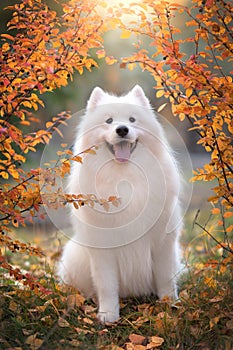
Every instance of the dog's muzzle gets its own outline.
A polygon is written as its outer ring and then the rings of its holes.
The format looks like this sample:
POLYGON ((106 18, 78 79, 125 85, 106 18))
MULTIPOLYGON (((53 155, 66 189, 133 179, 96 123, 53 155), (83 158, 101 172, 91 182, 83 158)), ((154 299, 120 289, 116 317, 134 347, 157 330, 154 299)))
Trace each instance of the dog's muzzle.
POLYGON ((107 146, 110 151, 115 157, 116 160, 122 163, 127 162, 128 162, 132 153, 135 149, 137 144, 137 139, 136 141, 132 143, 128 141, 124 140, 125 141, 120 141, 120 142, 113 145, 112 145, 107 142, 106 141, 107 146))

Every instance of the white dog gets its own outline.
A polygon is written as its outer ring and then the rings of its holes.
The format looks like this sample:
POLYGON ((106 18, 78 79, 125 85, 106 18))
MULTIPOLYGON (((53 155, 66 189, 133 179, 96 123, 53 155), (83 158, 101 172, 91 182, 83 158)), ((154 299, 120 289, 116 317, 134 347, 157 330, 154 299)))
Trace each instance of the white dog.
POLYGON ((74 236, 66 245, 58 269, 58 274, 65 283, 72 285, 87 297, 97 296, 99 306, 98 317, 102 322, 113 322, 119 318, 119 297, 155 294, 161 299, 166 296, 177 299, 176 280, 179 269, 179 259, 178 238, 182 222, 179 203, 180 179, 176 164, 162 128, 155 115, 141 87, 137 85, 126 95, 118 97, 105 93, 99 86, 94 89, 88 102, 86 113, 81 121, 73 153, 78 154, 92 146, 98 146, 96 155, 86 154, 82 164, 74 162, 69 179, 69 194, 93 194, 99 198, 108 199, 110 195, 120 197, 120 204, 117 208, 111 205, 108 212, 98 204, 93 207, 87 205, 77 210, 73 208, 70 213, 74 236))

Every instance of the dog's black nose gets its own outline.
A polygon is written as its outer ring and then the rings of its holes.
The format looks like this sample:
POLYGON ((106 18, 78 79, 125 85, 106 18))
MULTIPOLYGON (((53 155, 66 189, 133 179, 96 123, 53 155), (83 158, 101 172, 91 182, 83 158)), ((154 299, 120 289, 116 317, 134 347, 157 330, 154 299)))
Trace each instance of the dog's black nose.
POLYGON ((116 132, 119 136, 123 138, 124 137, 128 134, 129 130, 128 127, 127 127, 123 125, 124 126, 120 126, 116 128, 116 132))

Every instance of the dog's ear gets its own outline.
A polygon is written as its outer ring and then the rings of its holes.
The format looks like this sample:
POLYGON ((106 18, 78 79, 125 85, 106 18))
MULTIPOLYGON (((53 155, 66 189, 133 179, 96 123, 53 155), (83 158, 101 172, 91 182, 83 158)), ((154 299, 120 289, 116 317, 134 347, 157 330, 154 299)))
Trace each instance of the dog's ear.
POLYGON ((135 85, 134 88, 128 93, 135 97, 138 101, 141 107, 151 108, 149 101, 145 94, 143 90, 139 85, 135 85))
POLYGON ((87 105, 87 109, 92 109, 99 105, 99 104, 101 100, 105 94, 105 92, 99 87, 95 87, 92 92, 88 101, 87 105))

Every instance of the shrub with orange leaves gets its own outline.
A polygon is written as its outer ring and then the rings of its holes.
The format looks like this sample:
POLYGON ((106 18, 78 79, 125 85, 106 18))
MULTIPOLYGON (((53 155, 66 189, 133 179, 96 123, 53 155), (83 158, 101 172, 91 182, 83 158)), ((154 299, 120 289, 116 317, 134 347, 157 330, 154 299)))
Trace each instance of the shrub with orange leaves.
POLYGON ((188 7, 167 1, 155 2, 151 0, 145 0, 136 6, 131 8, 129 13, 133 16, 137 13, 138 21, 133 20, 129 23, 123 21, 122 27, 138 36, 135 52, 130 56, 122 59, 121 67, 132 69, 138 64, 145 71, 149 72, 156 82, 157 98, 164 96, 170 101, 174 115, 179 117, 182 122, 186 118, 190 123, 192 128, 199 136, 198 142, 210 155, 210 162, 202 168, 195 170, 192 181, 200 180, 209 182, 213 181, 213 195, 209 200, 214 206, 218 206, 219 210, 214 209, 212 213, 221 215, 219 223, 222 234, 221 246, 228 252, 233 253, 232 237, 233 227, 231 219, 233 214, 232 210, 233 202, 233 145, 232 141, 233 135, 233 90, 232 75, 233 39, 232 33, 233 25, 232 1, 222 0, 193 0, 192 6, 188 7), (174 24, 176 16, 179 16, 180 29, 174 24), (144 47, 143 40, 146 36, 146 47, 144 47), (186 25, 188 33, 183 33, 186 25))
MULTIPOLYGON (((24 170, 22 164, 27 161, 27 155, 37 150, 37 146, 41 144, 48 144, 54 130, 60 132, 58 128, 59 124, 66 124, 66 120, 70 117, 69 113, 63 112, 46 124, 46 129, 32 131, 33 125, 38 121, 32 112, 38 110, 39 106, 45 107, 40 95, 66 85, 76 70, 82 75, 84 69, 90 70, 98 65, 89 53, 91 49, 102 50, 102 34, 105 30, 103 20, 96 10, 96 6, 101 6, 97 0, 83 1, 72 0, 61 6, 63 13, 60 17, 55 11, 50 9, 43 0, 34 1, 30 0, 22 0, 18 3, 8 7, 12 12, 12 17, 8 24, 8 34, 1 34, 0 63, 0 148, 1 152, 0 165, 0 176, 2 180, 0 192, 0 247, 6 247, 12 252, 25 252, 38 255, 43 254, 40 250, 11 239, 12 226, 24 226, 36 216, 42 203, 38 179, 40 169, 24 170)), ((1 254, 0 259, 0 266, 13 276, 23 280, 34 289, 35 285, 30 276, 21 274, 19 270, 15 270, 1 254)), ((68 161, 55 170, 63 177, 69 170, 68 161)), ((43 172, 43 176, 51 177, 52 172, 49 168, 46 176, 43 172)))

